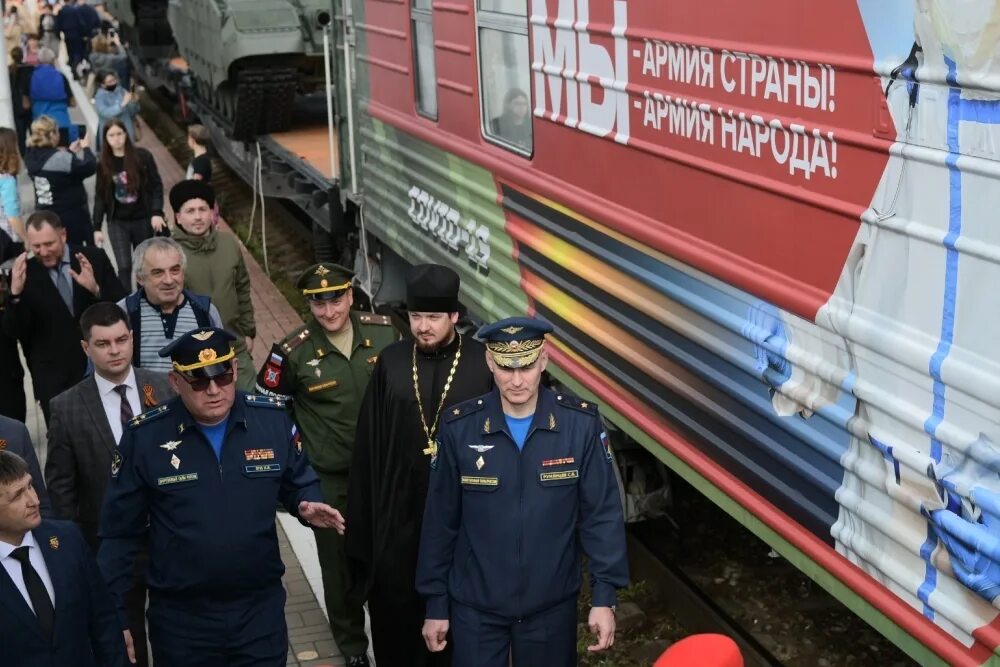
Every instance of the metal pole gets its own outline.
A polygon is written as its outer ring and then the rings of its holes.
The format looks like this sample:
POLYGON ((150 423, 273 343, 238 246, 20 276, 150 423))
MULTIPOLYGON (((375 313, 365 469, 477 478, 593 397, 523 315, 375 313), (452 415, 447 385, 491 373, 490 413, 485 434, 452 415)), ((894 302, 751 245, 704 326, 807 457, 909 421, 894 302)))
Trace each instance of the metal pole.
POLYGON ((350 49, 348 38, 348 23, 345 19, 343 30, 345 65, 345 83, 347 98, 347 112, 349 149, 351 180, 351 189, 356 195, 358 188, 356 172, 353 109, 353 82, 351 76, 350 49))
MULTIPOLYGON (((12 98, 9 76, 5 73, 9 70, 5 67, 4 76, 0 76, 0 126, 11 128, 15 128, 12 98)), ((7 64, 9 60, 8 48, 4 31, 0 28, 0 53, 2 53, 4 63, 7 64)))
POLYGON ((327 24, 323 29, 323 43, 325 74, 328 132, 329 157, 330 161, 331 178, 337 183, 340 179, 338 156, 335 151, 335 137, 336 129, 334 121, 334 109, 331 52, 331 24, 327 24))

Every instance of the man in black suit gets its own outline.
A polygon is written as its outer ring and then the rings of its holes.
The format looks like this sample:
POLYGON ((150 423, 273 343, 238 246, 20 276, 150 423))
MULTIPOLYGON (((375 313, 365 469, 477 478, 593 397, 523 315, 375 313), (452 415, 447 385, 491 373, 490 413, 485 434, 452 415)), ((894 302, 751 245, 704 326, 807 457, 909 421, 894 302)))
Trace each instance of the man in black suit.
POLYGON ((33 485, 40 501, 40 510, 43 517, 48 518, 53 518, 52 507, 46 490, 37 456, 26 425, 22 422, 0 415, 0 449, 16 454, 25 460, 29 467, 29 471, 33 480, 33 485))
MULTIPOLYGON (((52 415, 48 430, 48 450, 46 474, 56 518, 76 521, 95 555, 99 546, 97 525, 114 455, 128 420, 175 396, 165 375, 132 367, 133 338, 125 312, 114 303, 99 303, 89 307, 81 316, 82 347, 94 366, 95 373, 51 400, 52 415)), ((147 655, 144 617, 146 598, 144 575, 147 558, 144 550, 137 559, 135 582, 125 601, 139 666, 147 665, 147 655)))
POLYGON ((75 526, 66 522, 42 520, 37 496, 25 460, 10 452, 0 451, 0 625, 3 629, 3 663, 20 667, 50 667, 54 665, 72 665, 76 667, 125 667, 127 663, 126 640, 110 596, 93 556, 75 526))
POLYGON ((50 418, 49 401, 56 395, 80 381, 86 371, 86 357, 80 346, 79 317, 88 306, 100 301, 116 302, 126 295, 106 254, 101 249, 67 245, 65 228, 57 215, 50 211, 36 211, 26 221, 27 247, 36 255, 29 260, 26 253, 19 256, 15 262, 10 279, 10 302, 4 314, 4 327, 8 334, 19 338, 25 351, 36 397, 40 402, 47 424, 50 418))
MULTIPOLYGON (((24 389, 24 370, 21 364, 16 338, 7 335, 0 326, 0 414, 22 422, 26 420, 26 399, 24 389)), ((25 246, 0 228, 0 324, 9 298, 8 289, 10 270, 15 258, 23 252, 25 246)))

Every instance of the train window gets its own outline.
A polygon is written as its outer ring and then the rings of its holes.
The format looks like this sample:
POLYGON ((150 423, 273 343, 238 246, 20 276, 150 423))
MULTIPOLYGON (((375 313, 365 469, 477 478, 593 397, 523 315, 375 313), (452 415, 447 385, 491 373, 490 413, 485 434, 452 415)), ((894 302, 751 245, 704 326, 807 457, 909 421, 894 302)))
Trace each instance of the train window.
POLYGON ((431 6, 431 0, 412 0, 411 14, 415 68, 415 87, 417 107, 418 112, 436 121, 438 114, 434 45, 431 6))
POLYGON ((480 0, 479 7, 481 11, 489 11, 520 16, 526 16, 527 6, 527 0, 480 0))
POLYGON ((483 133, 487 140, 519 153, 531 156, 533 146, 530 89, 530 64, 525 0, 479 0, 479 9, 477 13, 480 77, 483 133))

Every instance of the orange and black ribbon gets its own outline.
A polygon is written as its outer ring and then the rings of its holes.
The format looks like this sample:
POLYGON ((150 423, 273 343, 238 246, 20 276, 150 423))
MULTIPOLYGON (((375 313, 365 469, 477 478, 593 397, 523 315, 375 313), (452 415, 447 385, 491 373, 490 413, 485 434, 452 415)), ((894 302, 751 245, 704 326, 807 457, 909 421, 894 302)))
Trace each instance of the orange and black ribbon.
POLYGON ((145 407, 155 407, 158 403, 155 397, 154 393, 154 389, 152 385, 148 384, 143 384, 144 403, 145 407))

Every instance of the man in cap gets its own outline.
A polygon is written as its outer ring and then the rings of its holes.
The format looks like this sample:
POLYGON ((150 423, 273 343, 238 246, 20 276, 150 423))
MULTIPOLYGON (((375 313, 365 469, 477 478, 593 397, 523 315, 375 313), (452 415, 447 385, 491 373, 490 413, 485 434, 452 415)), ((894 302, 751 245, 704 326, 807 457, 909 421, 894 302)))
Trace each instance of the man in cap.
POLYGON ((400 341, 382 350, 360 411, 350 476, 349 503, 352 529, 347 534, 348 551, 361 597, 368 600, 375 657, 379 665, 451 665, 449 656, 428 653, 420 634, 425 608, 414 587, 418 543, 434 437, 440 420, 452 405, 488 391, 492 384, 482 344, 455 330, 459 315, 459 276, 447 267, 429 264, 413 267, 407 278, 407 303, 412 340, 400 341))
POLYGON ((430 651, 442 651, 450 628, 456 665, 506 667, 510 655, 514 665, 576 666, 577 598, 580 586, 581 551, 587 555, 593 599, 588 625, 598 638, 589 651, 605 650, 614 642, 616 590, 628 584, 623 512, 608 440, 595 404, 539 386, 547 363, 544 335, 552 331, 550 324, 531 318, 509 318, 484 327, 479 333, 488 348, 486 360, 498 388, 446 411, 434 456, 421 540, 416 582, 419 593, 426 598, 426 620, 422 633, 430 651))
POLYGON ((151 559, 145 576, 149 594, 149 634, 155 664, 161 667, 231 664, 286 665, 288 641, 284 615, 285 593, 280 580, 284 570, 279 553, 274 511, 278 500, 298 519, 315 527, 344 529, 341 513, 321 501, 319 482, 302 451, 298 434, 280 400, 237 392, 234 336, 219 328, 199 328, 181 336, 160 352, 173 360, 169 381, 179 397, 132 420, 112 458, 111 476, 101 514, 99 564, 124 621, 123 598, 131 583, 135 552, 148 535, 151 559))
POLYGON ((219 311, 225 329, 236 336, 235 346, 237 363, 242 370, 238 388, 243 391, 253 391, 255 367, 248 351, 256 334, 255 318, 251 296, 251 284, 239 241, 231 232, 216 229, 214 225, 215 192, 210 184, 199 180, 185 180, 177 183, 170 191, 169 198, 177 226, 173 237, 185 250, 184 285, 193 293, 207 296, 219 311))
MULTIPOLYGON (((361 401, 381 349, 398 339, 389 317, 353 311, 352 271, 336 264, 322 263, 310 267, 300 276, 297 286, 307 298, 312 316, 307 324, 295 330, 274 346, 257 377, 257 392, 265 395, 279 397, 290 402, 293 418, 301 431, 303 446, 320 479, 324 501, 346 512, 348 473, 361 401)), ((349 572, 343 537, 333 530, 316 530, 315 535, 323 580, 323 587, 330 626, 339 649, 347 658, 348 666, 368 665, 366 654, 368 641, 364 631, 363 600, 348 599, 349 572)))

